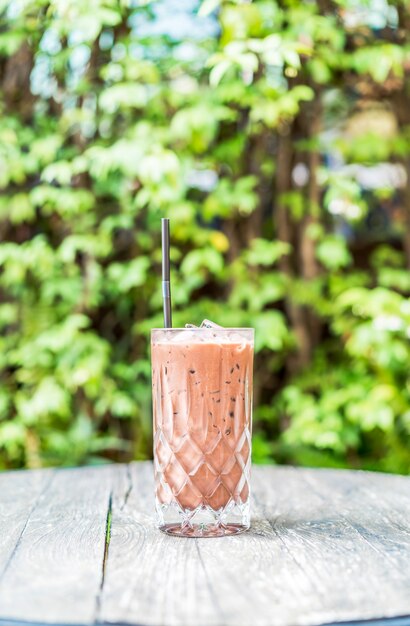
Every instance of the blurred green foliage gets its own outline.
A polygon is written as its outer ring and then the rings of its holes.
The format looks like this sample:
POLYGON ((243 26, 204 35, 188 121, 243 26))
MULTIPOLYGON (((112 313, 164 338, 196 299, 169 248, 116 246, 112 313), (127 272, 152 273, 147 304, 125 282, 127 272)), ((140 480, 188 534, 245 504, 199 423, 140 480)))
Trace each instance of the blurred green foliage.
POLYGON ((410 466, 410 205, 409 8, 407 2, 337 1, 205 0, 194 18, 187 3, 183 16, 175 3, 123 0, 25 0, 21 3, 1 2, 0 61, 0 468, 86 463, 151 457, 149 329, 162 325, 160 273, 160 216, 172 218, 172 264, 174 324, 199 323, 205 317, 227 325, 256 327, 254 460, 409 472, 410 466), (365 191, 357 181, 357 166, 373 168, 388 161, 405 173, 400 180, 365 191), (369 233, 371 207, 396 198, 397 208, 382 232, 369 233), (331 154, 336 154, 345 167, 331 167, 331 154))

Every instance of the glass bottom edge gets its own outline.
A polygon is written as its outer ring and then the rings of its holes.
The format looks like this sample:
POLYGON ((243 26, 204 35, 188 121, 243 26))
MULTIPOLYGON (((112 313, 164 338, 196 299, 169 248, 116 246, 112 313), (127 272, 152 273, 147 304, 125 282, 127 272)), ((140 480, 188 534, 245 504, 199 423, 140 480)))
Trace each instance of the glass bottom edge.
POLYGON ((246 525, 237 524, 233 523, 209 526, 205 527, 200 524, 195 524, 185 527, 178 523, 170 523, 158 526, 159 530, 167 535, 186 538, 204 538, 219 537, 235 535, 246 532, 250 528, 250 524, 246 525))
POLYGON ((246 532, 250 527, 250 499, 243 503, 231 501, 226 505, 216 510, 208 505, 200 505, 193 509, 182 508, 176 500, 167 504, 161 503, 156 499, 157 525, 158 529, 164 533, 171 536, 200 538, 229 536, 246 532))

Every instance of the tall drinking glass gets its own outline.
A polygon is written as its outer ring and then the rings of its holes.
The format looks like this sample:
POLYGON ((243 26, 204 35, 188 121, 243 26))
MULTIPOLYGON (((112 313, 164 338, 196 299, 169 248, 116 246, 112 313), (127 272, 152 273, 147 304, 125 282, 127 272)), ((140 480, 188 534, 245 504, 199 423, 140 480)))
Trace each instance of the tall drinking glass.
POLYGON ((208 537, 235 534, 248 529, 250 524, 250 487, 253 355, 254 330, 249 328, 224 329, 214 328, 188 328, 184 329, 153 329, 151 335, 154 434, 154 458, 157 520, 159 528, 168 534, 189 537, 208 537))

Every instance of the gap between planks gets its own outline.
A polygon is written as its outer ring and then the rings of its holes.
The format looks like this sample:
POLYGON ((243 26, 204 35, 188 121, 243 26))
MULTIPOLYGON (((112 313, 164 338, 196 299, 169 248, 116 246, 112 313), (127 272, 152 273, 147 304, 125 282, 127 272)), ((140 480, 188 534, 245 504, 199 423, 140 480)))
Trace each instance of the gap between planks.
POLYGON ((101 607, 101 603, 105 580, 107 563, 108 561, 109 547, 111 535, 112 511, 113 493, 112 489, 109 494, 105 530, 105 534, 104 549, 101 570, 101 579, 99 591, 96 600, 95 619, 95 623, 99 622, 98 621, 98 617, 101 607))

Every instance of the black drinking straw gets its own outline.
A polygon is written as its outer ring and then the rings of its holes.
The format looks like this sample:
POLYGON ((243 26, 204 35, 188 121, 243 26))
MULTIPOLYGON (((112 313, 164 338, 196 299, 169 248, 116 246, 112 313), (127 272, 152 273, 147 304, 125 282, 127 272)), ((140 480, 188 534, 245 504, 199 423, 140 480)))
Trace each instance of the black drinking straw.
POLYGON ((162 234, 162 287, 163 301, 164 323, 164 328, 172 328, 171 298, 170 279, 170 247, 169 224, 169 218, 161 218, 162 234))

